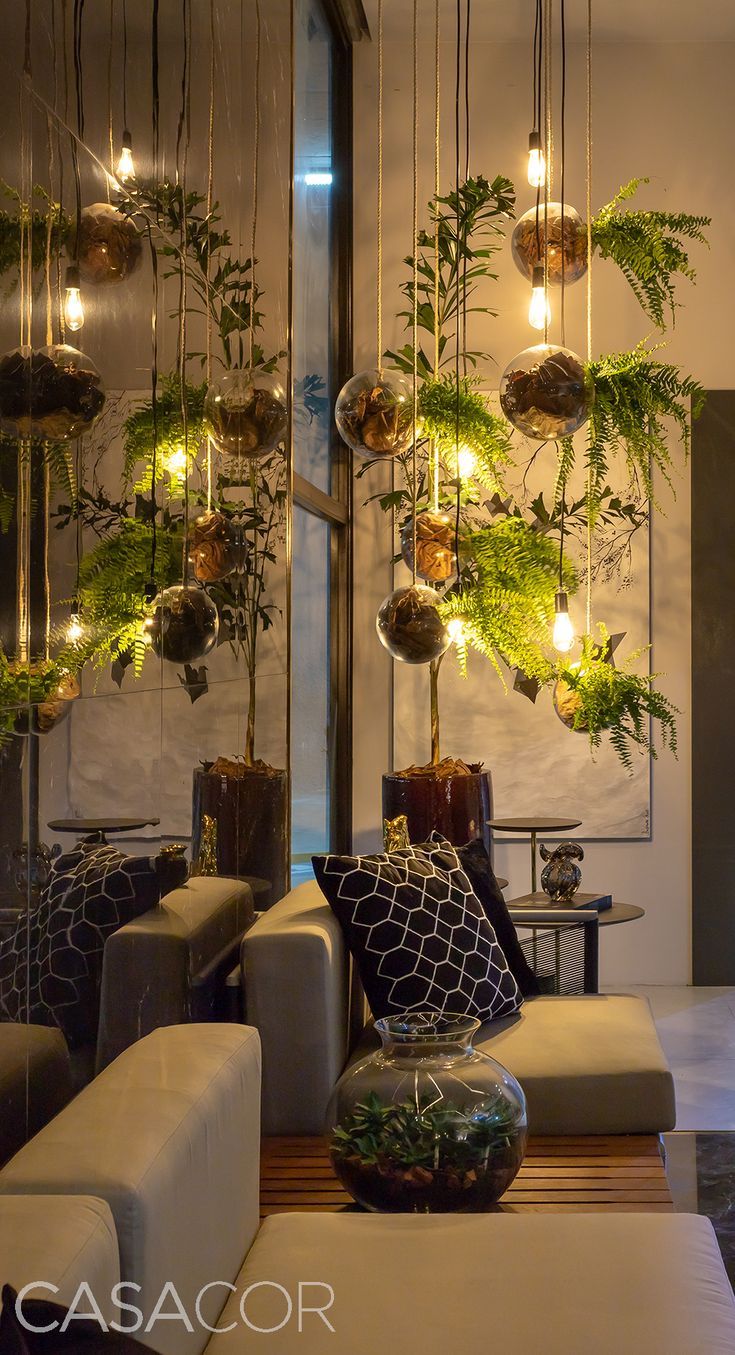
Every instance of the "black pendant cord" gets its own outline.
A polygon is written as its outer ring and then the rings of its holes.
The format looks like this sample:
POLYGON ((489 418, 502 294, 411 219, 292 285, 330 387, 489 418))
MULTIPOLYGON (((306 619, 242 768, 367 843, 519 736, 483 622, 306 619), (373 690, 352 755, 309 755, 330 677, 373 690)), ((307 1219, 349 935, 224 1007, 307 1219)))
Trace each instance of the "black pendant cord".
POLYGON ((189 441, 186 372, 187 338, 187 251, 186 194, 186 178, 190 125, 190 25, 191 21, 190 0, 182 0, 182 42, 183 50, 180 111, 177 129, 176 152, 176 181, 181 194, 181 223, 179 265, 179 314, 178 363, 184 454, 184 533, 182 563, 182 585, 187 585, 187 575, 189 524, 189 441))
POLYGON ((560 592, 564 591, 563 568, 563 557, 565 530, 565 517, 566 513, 565 492, 562 490, 562 495, 560 509, 560 537, 559 560, 559 567, 558 588, 560 592))
POLYGON ((565 115, 566 93, 566 31, 565 0, 560 0, 561 44, 561 96, 560 119, 560 176, 561 198, 561 283, 560 306, 561 341, 563 347, 566 343, 565 306, 565 276, 566 270, 565 247, 565 115))
MULTIPOLYGON (((537 0, 536 26, 538 33, 538 42, 535 50, 536 60, 536 66, 534 84, 536 95, 535 125, 541 134, 542 100, 542 73, 545 38, 543 16, 543 0, 537 0)), ((536 190, 535 217, 536 247, 536 257, 539 264, 541 260, 540 217, 541 192, 542 184, 538 183, 536 190)))
POLYGON ((462 19, 461 0, 456 0, 456 60, 455 83, 455 189, 456 199, 455 222, 455 269, 457 293, 456 315, 455 374, 455 450, 456 468, 455 555, 457 567, 457 586, 460 597, 462 593, 462 581, 459 549, 461 518, 461 493, 459 433, 460 425, 460 378, 461 314, 459 290, 460 286, 460 128, 461 64, 461 41, 462 19))
MULTIPOLYGON (((158 425, 157 383, 158 379, 158 304, 159 290, 157 252, 150 221, 147 228, 153 280, 151 322, 152 351, 151 372, 152 439, 151 510, 152 537, 151 542, 151 576, 148 592, 156 593, 157 511, 158 425)), ((158 28, 159 0, 152 0, 151 56, 152 90, 153 172, 153 191, 157 203, 159 158, 159 119, 160 109, 159 86, 159 33, 158 28)))
MULTIPOLYGON (((471 1, 466 0, 464 56, 464 96, 465 118, 465 140, 464 181, 469 180, 470 154, 470 98, 469 94, 470 86, 469 73, 470 51, 471 1)), ((466 237, 463 241, 462 283, 462 318, 463 340, 462 345, 463 367, 463 375, 467 376, 467 294, 466 290, 467 274, 467 242, 466 237)))
POLYGON ((127 20, 127 0, 122 0, 122 29, 123 33, 122 48, 122 87, 123 109, 123 127, 126 132, 128 130, 127 99, 127 61, 128 43, 127 20))
POLYGON ((79 146, 83 143, 85 123, 84 108, 82 49, 83 17, 85 0, 74 0, 73 23, 73 55, 75 79, 77 136, 71 138, 71 156, 75 183, 76 217, 74 247, 74 262, 78 264, 82 204, 81 195, 81 180, 79 164, 79 146))

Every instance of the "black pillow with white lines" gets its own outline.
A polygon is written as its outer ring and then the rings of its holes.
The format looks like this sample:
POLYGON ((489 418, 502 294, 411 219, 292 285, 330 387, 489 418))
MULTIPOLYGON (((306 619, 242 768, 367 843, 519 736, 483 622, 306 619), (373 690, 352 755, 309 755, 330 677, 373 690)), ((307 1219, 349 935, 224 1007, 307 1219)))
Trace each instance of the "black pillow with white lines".
POLYGON ((450 843, 422 844, 392 852, 360 857, 325 855, 312 858, 317 880, 343 930, 375 1018, 426 1009, 471 1015, 485 1021, 517 1012, 523 999, 492 928, 450 843))

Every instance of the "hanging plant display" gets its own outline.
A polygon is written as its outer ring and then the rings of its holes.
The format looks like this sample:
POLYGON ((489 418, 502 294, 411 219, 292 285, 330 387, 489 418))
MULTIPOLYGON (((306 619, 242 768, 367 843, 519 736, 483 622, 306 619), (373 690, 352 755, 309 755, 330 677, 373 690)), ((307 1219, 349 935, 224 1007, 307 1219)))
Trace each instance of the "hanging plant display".
POLYGON ((105 391, 99 372, 90 358, 69 345, 57 344, 46 348, 27 350, 16 349, 0 358, 0 429, 12 438, 37 438, 49 441, 67 441, 89 431, 101 413, 105 402, 105 391))
POLYGON ((151 613, 144 627, 154 653, 159 657, 174 663, 187 663, 203 657, 216 645, 219 628, 219 618, 216 606, 201 587, 185 584, 172 586, 157 596, 151 606, 151 613))
POLYGON ((286 398, 282 387, 274 376, 261 369, 236 369, 226 372, 208 387, 204 407, 205 418, 214 441, 221 452, 233 458, 259 458, 273 451, 286 434, 288 422, 286 398))
POLYGON ((195 577, 199 583, 212 583, 225 579, 237 569, 242 555, 240 535, 237 527, 227 515, 219 511, 210 511, 196 518, 190 529, 189 538, 189 559, 195 577))
POLYGON ((430 588, 419 584, 397 589, 385 599, 378 612, 376 620, 376 629, 381 642, 394 658, 410 664, 427 664, 439 658, 450 645, 450 637, 436 606, 436 593, 430 588))
POLYGON ((75 239, 76 262, 81 277, 85 282, 95 286, 108 286, 124 281, 136 271, 140 264, 142 256, 142 240, 131 218, 107 203, 95 203, 83 209, 79 221, 79 229, 75 239))
POLYGON ((393 457, 408 451, 413 443, 413 395, 409 383, 396 374, 369 370, 353 376, 342 388, 335 405, 335 418, 339 433, 349 447, 360 455, 374 457, 393 457))
POLYGON ((409 519, 401 530, 401 546, 403 559, 409 569, 413 569, 414 559, 414 535, 416 548, 416 573, 421 579, 436 583, 445 583, 455 571, 456 564, 454 524, 448 513, 426 510, 416 515, 414 533, 414 519, 409 519))
POLYGON ((512 256, 518 269, 528 281, 532 281, 534 269, 546 263, 549 284, 555 286, 561 285, 563 271, 565 285, 574 283, 583 277, 587 269, 587 226, 575 209, 565 204, 563 214, 560 202, 550 202, 545 206, 533 207, 519 218, 511 237, 512 256))
POLYGON ((558 345, 540 344, 527 349, 512 360, 501 377, 500 400, 503 412, 516 429, 528 437, 540 440, 571 436, 589 419, 594 397, 593 384, 580 359, 571 351, 558 345))

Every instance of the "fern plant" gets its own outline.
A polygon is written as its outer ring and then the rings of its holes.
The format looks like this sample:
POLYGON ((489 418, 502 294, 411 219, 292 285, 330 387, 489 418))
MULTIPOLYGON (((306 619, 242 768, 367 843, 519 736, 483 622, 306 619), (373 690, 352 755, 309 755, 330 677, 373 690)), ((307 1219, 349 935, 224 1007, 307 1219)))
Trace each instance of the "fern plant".
MULTIPOLYGON (((653 503, 653 475, 656 468, 671 485, 673 466, 667 422, 672 420, 686 456, 690 443, 690 418, 698 417, 704 405, 705 393, 695 378, 683 375, 678 367, 657 360, 642 342, 629 352, 605 356, 587 365, 594 387, 594 401, 586 432, 585 460, 588 477, 588 513, 593 526, 599 514, 610 470, 610 458, 618 452, 624 457, 631 483, 653 503)), ((576 459, 573 439, 567 438, 561 442, 555 494, 558 503, 566 489, 576 459)))
POLYGON ((473 459, 473 478, 490 490, 497 491, 502 488, 503 469, 513 463, 510 425, 504 419, 492 412, 476 386, 476 379, 460 376, 458 385, 454 374, 445 374, 436 379, 429 379, 421 387, 418 398, 418 407, 423 433, 430 437, 444 462, 450 479, 458 478, 457 447, 466 449, 473 459))
POLYGON ((576 662, 565 661, 556 667, 557 703, 561 692, 566 721, 574 731, 587 733, 593 750, 600 746, 603 733, 609 733, 611 743, 623 766, 631 774, 633 770, 633 752, 637 748, 656 757, 657 751, 650 736, 650 721, 658 721, 662 745, 676 755, 677 745, 676 707, 653 685, 657 674, 641 675, 631 669, 649 647, 633 652, 618 669, 607 658, 609 635, 604 625, 598 625, 598 639, 588 635, 583 638, 581 659, 576 662))
POLYGON ((689 260, 687 241, 707 244, 704 231, 712 219, 701 215, 644 210, 622 210, 622 205, 633 197, 642 183, 649 183, 648 178, 634 178, 619 190, 615 197, 597 213, 591 225, 592 244, 602 258, 611 258, 620 268, 644 311, 659 329, 665 329, 665 315, 668 310, 673 324, 678 304, 675 299, 675 286, 678 276, 695 280, 695 271, 689 260))

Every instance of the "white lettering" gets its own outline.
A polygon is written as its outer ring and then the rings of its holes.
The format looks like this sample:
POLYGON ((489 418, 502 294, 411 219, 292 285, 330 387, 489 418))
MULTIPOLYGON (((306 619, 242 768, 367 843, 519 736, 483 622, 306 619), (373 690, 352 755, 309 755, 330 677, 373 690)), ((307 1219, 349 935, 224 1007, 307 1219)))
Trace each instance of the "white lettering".
POLYGON ((287 1290, 281 1285, 275 1282, 265 1280, 251 1284, 244 1292, 240 1302, 240 1313, 243 1320, 250 1329, 262 1334, 270 1334, 281 1330, 290 1320, 293 1310, 293 1302, 287 1290), (266 1287, 276 1289, 285 1297, 287 1308, 286 1314, 282 1321, 273 1327, 260 1327, 251 1322, 246 1314, 245 1307, 248 1297, 257 1289, 266 1287))
POLYGON ((210 1326, 202 1315, 201 1310, 201 1304, 203 1297, 209 1289, 219 1286, 224 1287, 234 1294, 235 1290, 235 1285, 228 1282, 220 1281, 212 1281, 205 1286, 198 1295, 195 1306, 196 1317, 200 1325, 206 1329, 209 1333, 218 1334, 233 1331, 237 1324, 234 1322, 226 1327, 214 1327, 210 1326))
POLYGON ((306 1282, 300 1281, 298 1287, 298 1330, 301 1334, 303 1330, 302 1322, 304 1313, 316 1313, 333 1334, 336 1330, 325 1315, 326 1311, 333 1306, 335 1298, 334 1291, 330 1285, 324 1282, 306 1282), (306 1306, 303 1300, 304 1291, 309 1288, 327 1290, 329 1297, 328 1302, 320 1306, 306 1306))
POLYGON ((93 1320, 99 1324, 101 1330, 106 1334, 109 1330, 102 1313, 92 1292, 89 1285, 86 1281, 82 1281, 75 1294, 59 1329, 63 1333, 67 1332, 70 1321, 82 1319, 93 1320), (83 1297, 89 1301, 90 1310, 76 1311, 83 1297))
POLYGON ((155 1323, 160 1320, 173 1320, 183 1322, 188 1332, 193 1334, 194 1328, 172 1281, 166 1281, 144 1330, 147 1335, 151 1332, 155 1323), (169 1296, 173 1301, 177 1312, 171 1313, 162 1312, 163 1304, 169 1296))
POLYGON ((135 1305, 123 1301, 122 1296, 123 1291, 127 1289, 140 1293, 142 1288, 138 1283, 121 1281, 114 1286, 111 1295, 112 1303, 122 1312, 130 1312, 135 1314, 135 1322, 131 1325, 125 1325, 113 1321, 109 1324, 113 1330, 122 1334, 137 1332, 141 1329, 144 1319, 143 1311, 135 1305))
POLYGON ((44 1289, 54 1294, 58 1294, 58 1286, 42 1281, 35 1281, 27 1284, 20 1290, 16 1298, 15 1311, 19 1323, 28 1331, 39 1334, 50 1332, 58 1328, 57 1320, 46 1326, 40 1327, 35 1326, 27 1321, 22 1312, 22 1302, 29 1294, 38 1289, 44 1289))

